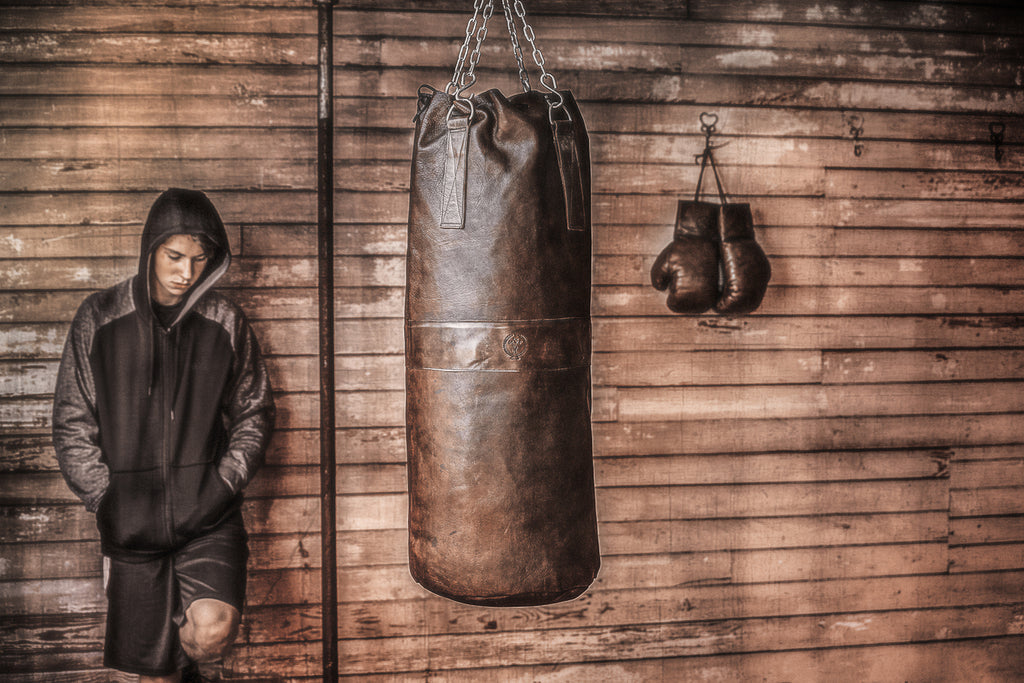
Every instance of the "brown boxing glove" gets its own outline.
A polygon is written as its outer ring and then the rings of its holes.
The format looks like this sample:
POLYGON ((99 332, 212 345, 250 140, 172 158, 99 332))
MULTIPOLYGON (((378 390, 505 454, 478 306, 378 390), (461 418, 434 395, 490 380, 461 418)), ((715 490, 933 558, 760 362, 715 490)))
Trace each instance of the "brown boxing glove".
POLYGON ((755 240, 750 205, 745 204, 725 204, 720 207, 718 229, 720 239, 722 276, 721 291, 714 308, 717 313, 735 315, 749 313, 759 306, 765 294, 771 275, 771 266, 764 252, 755 240))
POLYGON ((719 297, 719 264, 718 233, 719 205, 711 203, 679 200, 673 241, 663 249, 651 268, 651 283, 657 290, 669 292, 666 302, 669 309, 677 313, 700 314, 714 306, 719 297))

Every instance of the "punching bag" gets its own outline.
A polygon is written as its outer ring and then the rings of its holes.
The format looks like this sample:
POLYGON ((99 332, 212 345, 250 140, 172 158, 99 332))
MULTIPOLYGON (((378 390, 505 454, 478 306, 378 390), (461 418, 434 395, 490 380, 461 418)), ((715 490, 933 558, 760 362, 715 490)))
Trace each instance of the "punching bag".
MULTIPOLYGON (((405 320, 410 572, 429 591, 463 603, 486 605, 537 605, 575 598, 593 582, 600 564, 593 479, 590 372, 591 343, 590 306, 591 262, 589 143, 582 117, 571 94, 554 88, 554 79, 544 70, 544 93, 529 88, 517 42, 513 40, 525 92, 506 97, 495 89, 473 96, 463 94, 475 79, 472 71, 494 2, 479 2, 470 26, 475 26, 483 9, 483 31, 469 29, 455 74, 445 91, 421 87, 414 144, 409 213, 405 320), (467 63, 469 37, 475 32, 479 40, 467 63)), ((511 36, 515 17, 504 1, 511 36)))

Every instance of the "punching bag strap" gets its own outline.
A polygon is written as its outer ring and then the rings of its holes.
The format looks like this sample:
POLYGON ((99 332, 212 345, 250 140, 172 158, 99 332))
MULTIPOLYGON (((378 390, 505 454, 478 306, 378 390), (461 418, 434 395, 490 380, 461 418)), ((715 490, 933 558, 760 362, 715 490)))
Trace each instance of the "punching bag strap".
POLYGON ((494 10, 494 0, 474 0, 474 13, 467 25, 464 41, 457 59, 454 74, 444 91, 454 98, 446 116, 447 134, 447 151, 444 173, 440 227, 447 229, 463 229, 465 219, 465 199, 468 169, 467 158, 470 126, 475 115, 475 106, 470 96, 466 94, 476 81, 475 68, 480 58, 481 47, 487 35, 487 24, 494 10), (469 52, 470 43, 474 36, 476 40, 473 52, 469 52), (458 116, 455 112, 461 112, 466 116, 458 116))
POLYGON ((464 228, 465 210, 465 201, 468 170, 467 158, 468 154, 469 132, 472 115, 463 117, 457 116, 447 118, 447 151, 444 173, 440 227, 448 229, 460 229, 464 228))
POLYGON ((577 147, 575 123, 571 119, 557 120, 552 123, 557 160, 561 178, 565 201, 567 228, 572 231, 582 231, 587 229, 587 219, 585 203, 585 193, 581 171, 581 164, 577 147))

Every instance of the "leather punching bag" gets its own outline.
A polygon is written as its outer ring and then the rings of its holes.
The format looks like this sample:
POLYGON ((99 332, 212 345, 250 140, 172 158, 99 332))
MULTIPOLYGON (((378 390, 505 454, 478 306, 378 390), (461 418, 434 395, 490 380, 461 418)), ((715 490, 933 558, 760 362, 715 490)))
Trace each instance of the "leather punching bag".
POLYGON ((570 93, 529 91, 506 97, 494 89, 464 100, 458 93, 422 89, 414 143, 408 234, 405 340, 410 569, 415 580, 431 591, 460 602, 484 605, 537 605, 575 598, 591 584, 600 565, 595 508, 590 411, 590 304, 591 262, 589 146, 582 117, 570 93))

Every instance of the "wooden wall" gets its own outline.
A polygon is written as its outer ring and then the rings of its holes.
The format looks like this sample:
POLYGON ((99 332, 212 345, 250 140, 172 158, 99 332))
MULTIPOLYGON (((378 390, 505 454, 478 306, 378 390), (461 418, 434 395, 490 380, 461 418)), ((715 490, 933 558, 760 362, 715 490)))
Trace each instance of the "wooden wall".
MULTIPOLYGON (((417 85, 446 83, 472 2, 358 1, 337 9, 337 272, 340 646, 342 673, 376 680, 623 681, 1000 681, 1024 679, 1024 150, 1024 16, 1012 3, 822 0, 528 1, 549 67, 579 98, 591 132, 594 162, 594 428, 603 567, 594 589, 575 602, 537 609, 475 609, 430 596, 412 581, 406 569, 402 309, 410 143, 417 85), (692 193, 700 111, 717 112, 726 189, 752 204, 760 240, 771 257, 775 275, 761 310, 749 317, 673 316, 646 281, 654 257, 670 237, 676 199, 692 193), (996 162, 988 126, 1005 125, 1003 159, 996 162), (859 157, 850 128, 854 115, 864 123, 859 157)), ((238 649, 221 674, 228 679, 314 681, 320 670, 315 263, 315 9, 303 0, 172 0, 144 3, 83 0, 2 1, 0 17, 0 672, 7 681, 126 681, 100 669, 104 605, 94 522, 60 480, 50 442, 50 402, 57 360, 70 319, 83 296, 132 275, 142 220, 159 190, 175 185, 206 189, 223 213, 238 258, 224 286, 251 316, 270 359, 281 415, 267 465, 252 485, 245 512, 252 535, 248 607, 238 649)), ((499 9, 481 65, 481 85, 516 89, 499 9)))

